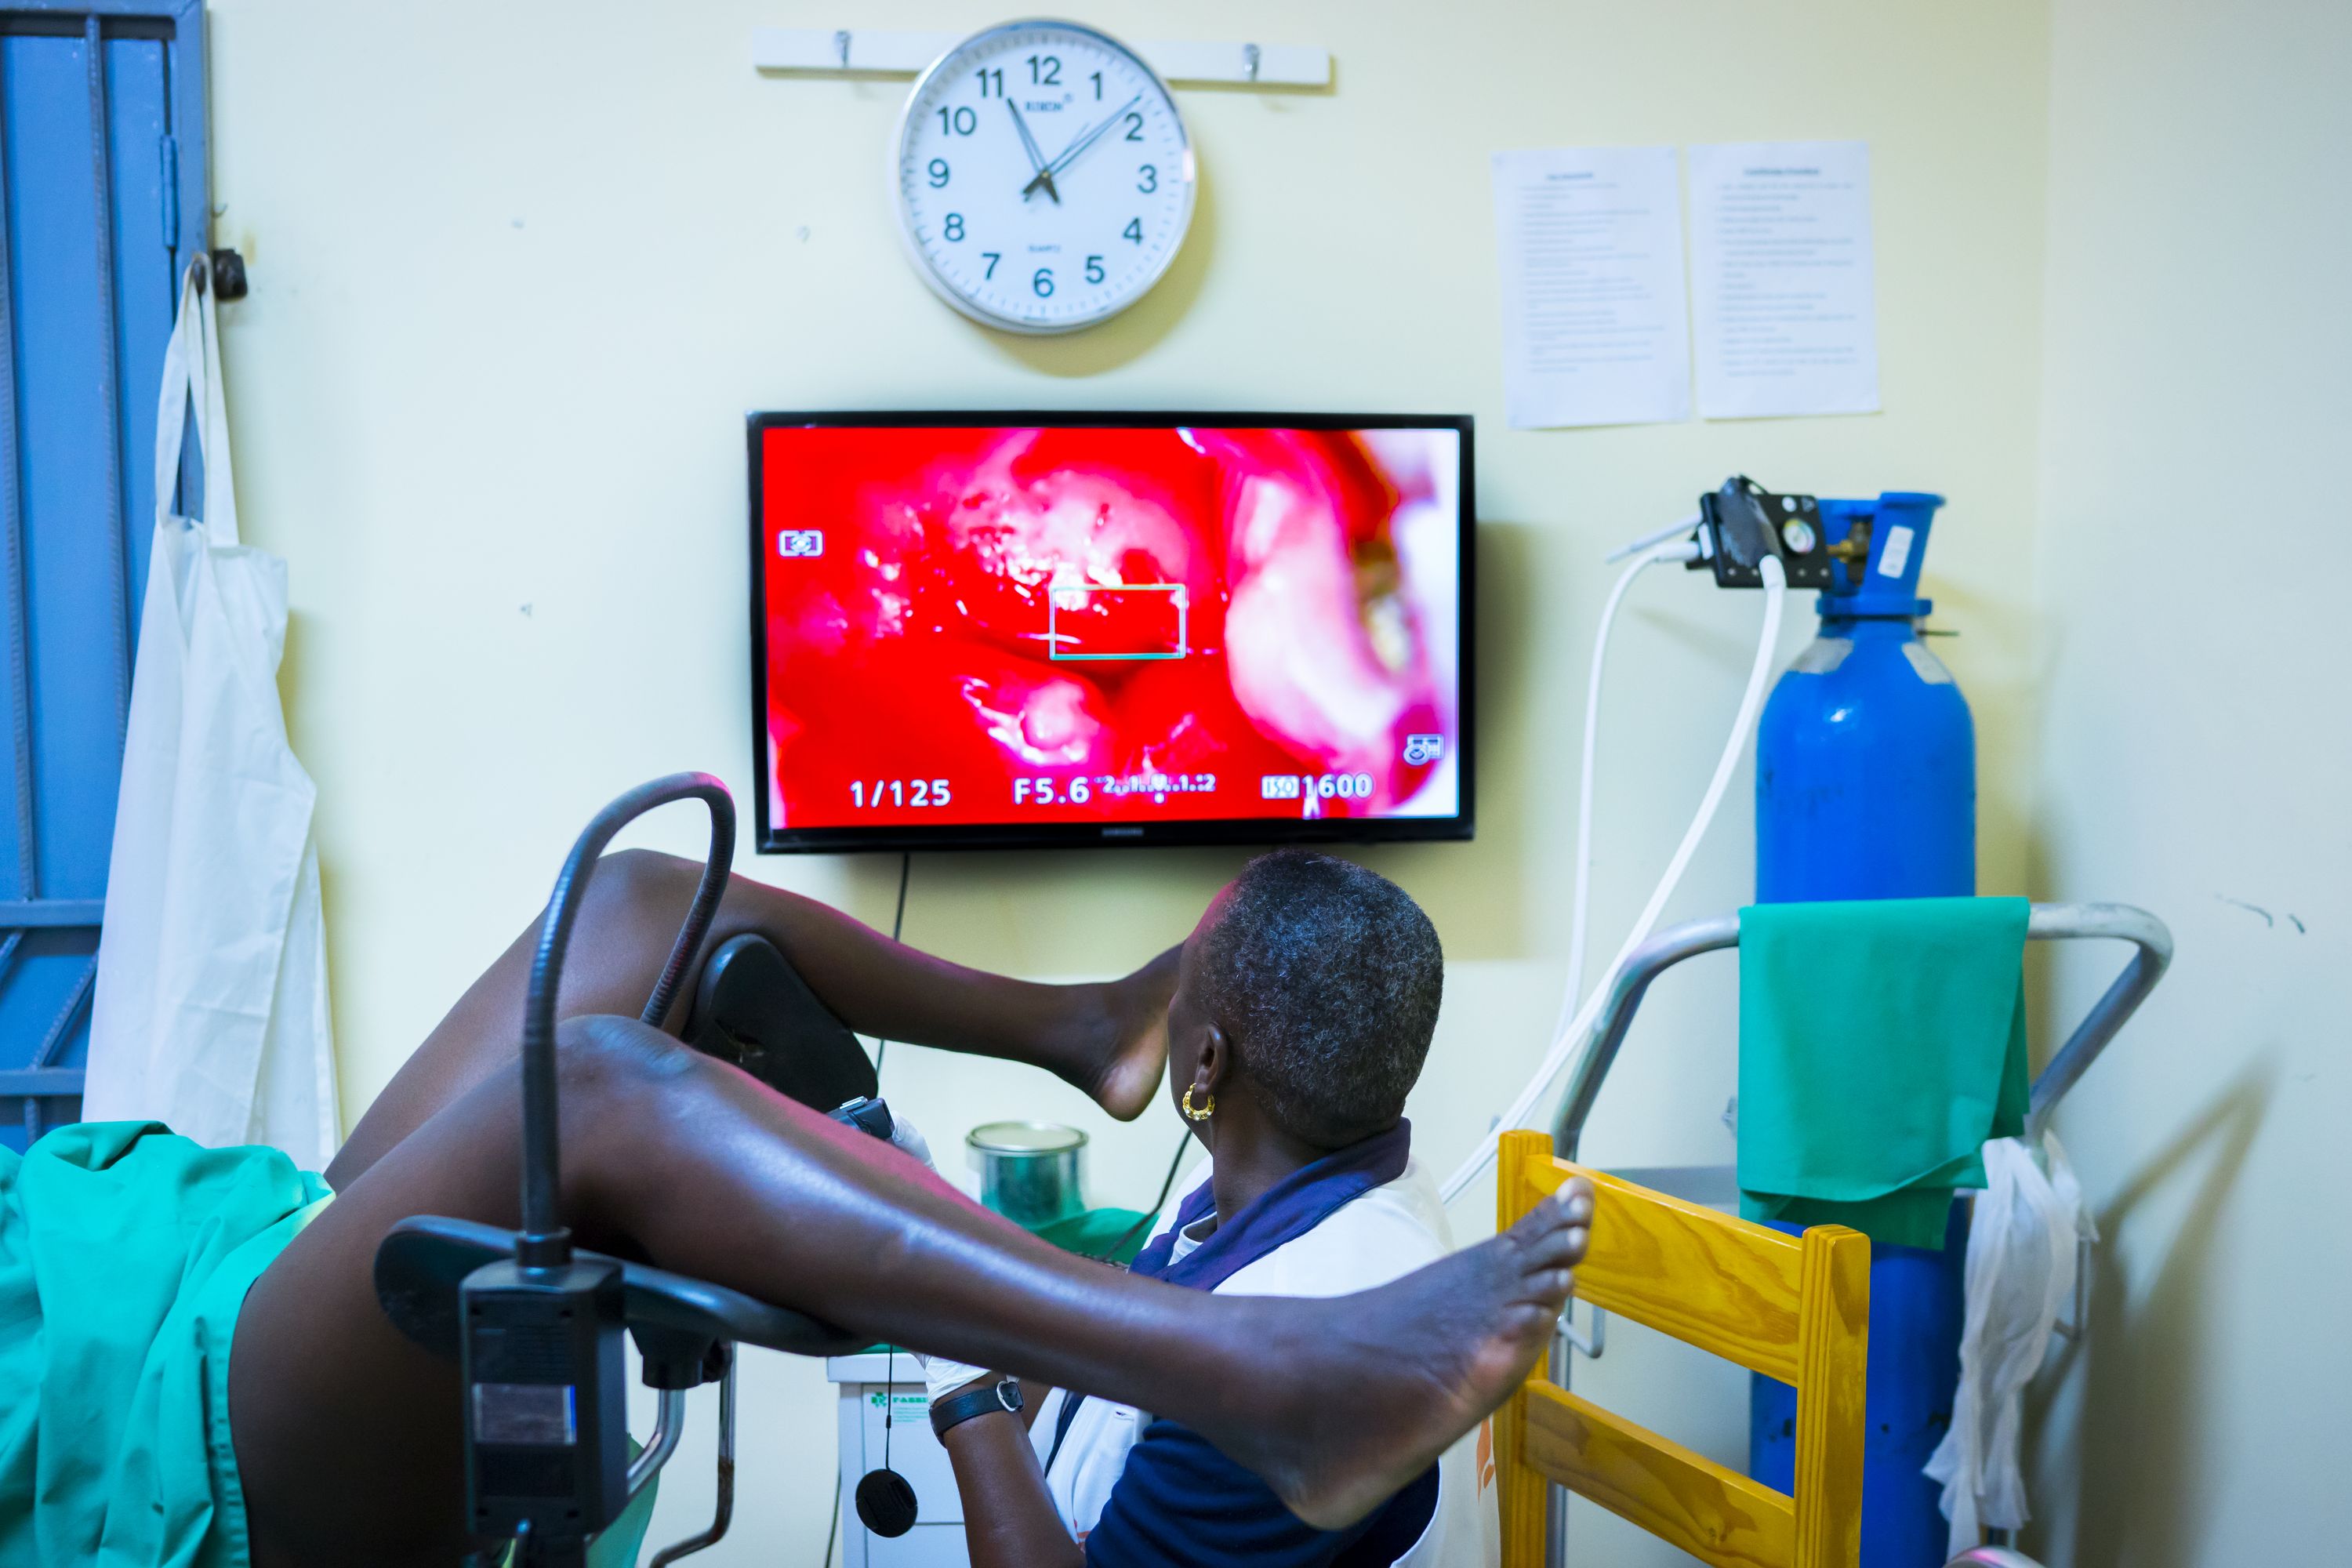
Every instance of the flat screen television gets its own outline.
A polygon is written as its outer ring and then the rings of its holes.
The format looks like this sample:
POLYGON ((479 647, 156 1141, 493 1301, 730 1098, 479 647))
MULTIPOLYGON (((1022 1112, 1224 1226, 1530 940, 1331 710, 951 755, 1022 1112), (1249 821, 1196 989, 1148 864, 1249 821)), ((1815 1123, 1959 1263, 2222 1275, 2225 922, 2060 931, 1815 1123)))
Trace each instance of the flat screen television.
POLYGON ((752 659, 758 845, 761 851, 1469 838, 1471 835, 1472 421, 1465 416, 958 413, 759 413, 749 419, 752 659))

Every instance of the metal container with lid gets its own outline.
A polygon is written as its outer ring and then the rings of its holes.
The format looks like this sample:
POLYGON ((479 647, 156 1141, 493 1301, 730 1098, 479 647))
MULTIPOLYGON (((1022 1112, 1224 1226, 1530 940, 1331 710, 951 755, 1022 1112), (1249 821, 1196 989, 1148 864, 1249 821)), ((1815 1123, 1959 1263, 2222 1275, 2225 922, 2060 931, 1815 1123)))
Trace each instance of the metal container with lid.
POLYGON ((1039 1228, 1085 1212, 1081 1189, 1081 1155, 1088 1135, 1075 1128, 1036 1121, 1011 1121, 984 1124, 971 1130, 967 1138, 968 1158, 981 1178, 981 1198, 985 1206, 1030 1229, 1039 1228))

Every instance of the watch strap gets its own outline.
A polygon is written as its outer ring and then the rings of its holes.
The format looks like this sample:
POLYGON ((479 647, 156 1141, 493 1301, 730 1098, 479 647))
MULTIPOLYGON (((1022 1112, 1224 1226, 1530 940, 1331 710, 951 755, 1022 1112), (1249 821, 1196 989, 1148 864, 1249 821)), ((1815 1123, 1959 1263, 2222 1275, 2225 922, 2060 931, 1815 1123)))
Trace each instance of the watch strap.
POLYGON ((996 1412, 1017 1413, 1024 1406, 1018 1381, 1007 1377, 995 1383, 954 1394, 932 1404, 929 1413, 934 1435, 942 1437, 954 1426, 975 1416, 996 1412))

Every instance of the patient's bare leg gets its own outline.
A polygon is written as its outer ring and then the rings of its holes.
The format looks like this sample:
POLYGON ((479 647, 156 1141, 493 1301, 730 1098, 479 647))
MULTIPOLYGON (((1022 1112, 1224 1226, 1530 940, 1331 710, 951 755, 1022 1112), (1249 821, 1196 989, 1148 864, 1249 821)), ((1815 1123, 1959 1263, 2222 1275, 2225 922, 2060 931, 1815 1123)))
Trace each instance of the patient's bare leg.
MULTIPOLYGON (((1052 986, 1009 979, 933 958, 811 900, 736 876, 704 946, 706 953, 736 933, 758 932, 776 943, 823 1002, 855 1032, 1024 1062, 1056 1073, 1123 1119, 1138 1115, 1158 1089, 1165 1058, 1165 1008, 1175 980, 1174 949, 1121 981, 1052 986)), ((377 1098, 326 1173, 338 1191, 445 1105, 515 1062, 524 989, 539 925, 535 920, 461 998, 377 1098)), ((670 951, 701 873, 699 865, 646 850, 605 856, 593 879, 566 958, 558 1015, 639 1014, 670 951)), ((666 1026, 680 1026, 683 1002, 666 1026)))
MULTIPOLYGON (((1510 1232, 1372 1293, 1328 1300, 1203 1296, 1072 1258, 986 1213, 888 1146, 840 1128, 730 1068, 626 1019, 589 1017, 562 1028, 564 1214, 585 1246, 634 1255, 892 1341, 1103 1394, 1185 1421, 1264 1476, 1305 1519, 1336 1526, 1370 1509, 1507 1396, 1543 1347, 1581 1253, 1589 1199, 1546 1205, 1510 1232)), ((467 1092, 372 1164, 262 1276, 240 1316, 231 1364, 231 1424, 252 1516, 258 1568, 309 1563, 446 1564, 461 1548, 460 1417, 457 1370, 404 1341, 378 1309, 370 1282, 374 1247, 392 1222, 425 1211, 512 1226, 516 1219, 518 1084, 502 1072, 467 1092)))

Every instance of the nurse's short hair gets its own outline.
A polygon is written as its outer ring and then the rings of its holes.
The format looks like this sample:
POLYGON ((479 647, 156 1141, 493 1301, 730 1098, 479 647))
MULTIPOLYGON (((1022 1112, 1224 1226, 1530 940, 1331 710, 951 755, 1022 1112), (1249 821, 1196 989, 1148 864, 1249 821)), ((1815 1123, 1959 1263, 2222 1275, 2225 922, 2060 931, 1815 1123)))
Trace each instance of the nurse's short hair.
POLYGON ((1341 1148, 1394 1126, 1424 1062, 1439 1013, 1443 985, 1443 951, 1433 923, 1410 896, 1387 879, 1344 859, 1303 849, 1283 849, 1254 858, 1232 885, 1223 912, 1205 935, 1198 969, 1206 1012, 1224 1031, 1272 1121, 1292 1136, 1326 1150, 1341 1148))

